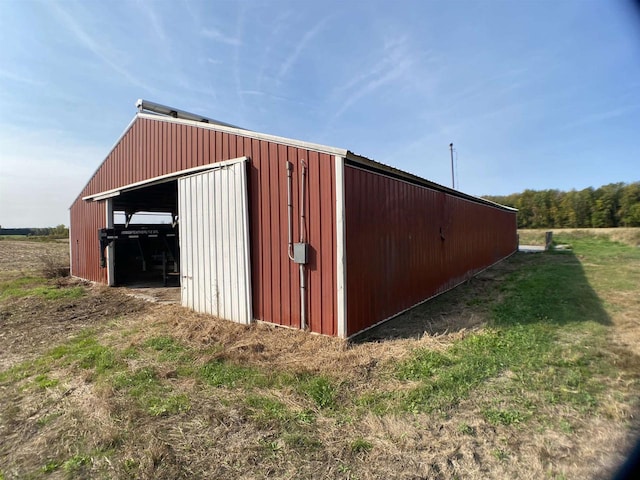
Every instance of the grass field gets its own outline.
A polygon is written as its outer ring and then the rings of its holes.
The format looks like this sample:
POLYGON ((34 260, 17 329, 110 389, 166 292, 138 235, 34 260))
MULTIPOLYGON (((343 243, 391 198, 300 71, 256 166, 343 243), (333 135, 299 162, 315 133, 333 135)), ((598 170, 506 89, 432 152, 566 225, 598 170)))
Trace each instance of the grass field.
MULTIPOLYGON (((604 238, 611 241, 625 244, 631 246, 640 246, 640 228, 596 228, 574 229, 570 228, 562 229, 547 229, 553 231, 555 236, 563 236, 571 238, 578 236, 584 236, 600 238, 604 238)), ((544 245, 545 241, 545 229, 520 229, 518 232, 521 245, 544 245)))
POLYGON ((0 478, 381 478, 543 478, 556 479, 608 477, 632 445, 638 432, 640 356, 640 254, 631 231, 625 243, 612 241, 604 232, 558 232, 554 239, 573 248, 567 251, 515 255, 458 288, 390 322, 348 345, 337 340, 263 325, 242 326, 187 311, 178 306, 145 303, 122 292, 65 279, 44 279, 36 263, 21 266, 17 259, 30 242, 0 241, 0 261, 13 260, 0 276, 0 478))

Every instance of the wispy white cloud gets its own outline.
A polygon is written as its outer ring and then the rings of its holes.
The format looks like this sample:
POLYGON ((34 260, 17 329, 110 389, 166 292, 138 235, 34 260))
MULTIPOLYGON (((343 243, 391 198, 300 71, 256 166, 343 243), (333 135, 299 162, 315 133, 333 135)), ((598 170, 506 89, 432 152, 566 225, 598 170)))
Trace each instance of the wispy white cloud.
POLYGON ((374 64, 364 66, 360 75, 356 76, 343 85, 336 88, 333 94, 339 98, 341 106, 335 113, 334 118, 339 117, 353 105, 362 98, 389 84, 396 82, 410 75, 411 70, 416 64, 416 55, 409 50, 407 36, 394 39, 386 42, 374 64))
POLYGON ((142 13, 158 39, 162 42, 165 46, 169 44, 168 36, 162 20, 155 10, 155 2, 150 2, 138 0, 136 4, 138 8, 142 13))
POLYGON ((326 17, 315 25, 312 29, 308 30, 302 37, 291 54, 285 59, 280 68, 278 75, 278 79, 282 79, 286 75, 298 59, 311 40, 323 29, 330 17, 326 17))
POLYGON ((138 78, 131 74, 129 70, 114 59, 119 57, 109 50, 107 46, 90 35, 72 15, 62 8, 60 4, 54 2, 50 2, 45 4, 50 8, 53 13, 76 38, 80 43, 84 47, 105 63, 112 69, 131 84, 149 91, 155 90, 138 78))
POLYGON ((598 123, 624 116, 639 109, 640 109, 640 104, 631 104, 633 105, 620 106, 582 116, 577 120, 569 123, 564 126, 564 130, 596 123, 598 123))
POLYGON ((407 42, 406 35, 389 41, 384 46, 382 50, 382 55, 375 55, 376 61, 373 65, 368 65, 360 70, 357 75, 352 75, 350 80, 334 89, 334 94, 338 94, 349 90, 373 78, 380 76, 389 70, 390 63, 393 55, 393 51, 398 48, 402 48, 407 42))
MULTIPOLYGON (((235 93, 239 101, 240 105, 238 120, 241 124, 246 124, 244 115, 247 110, 245 105, 244 98, 240 93, 243 88, 243 78, 241 74, 241 43, 234 45, 233 66, 233 74, 235 90, 235 93)), ((236 31, 239 38, 243 38, 244 30, 245 17, 247 13, 246 6, 245 4, 240 4, 236 24, 236 31)))
POLYGON ((272 52, 273 52, 279 37, 280 32, 284 30, 288 22, 292 15, 291 11, 286 11, 279 14, 270 24, 268 39, 263 43, 264 47, 264 50, 259 71, 257 78, 257 86, 258 90, 263 88, 266 76, 265 72, 268 66, 270 66, 272 61, 272 52))
POLYGON ((268 99, 272 99, 284 102, 300 105, 305 105, 305 102, 301 101, 298 99, 281 95, 277 95, 266 91, 260 90, 242 90, 238 93, 243 96, 248 96, 259 97, 268 99))
POLYGON ((30 76, 23 75, 18 73, 5 70, 0 70, 0 78, 8 79, 8 80, 32 86, 40 87, 46 85, 46 83, 40 79, 36 79, 30 76))
POLYGON ((479 98, 487 98, 488 95, 498 93, 503 96, 508 93, 521 88, 527 84, 537 80, 538 73, 527 66, 513 68, 509 68, 498 74, 478 75, 475 80, 468 81, 464 87, 456 91, 450 92, 447 98, 448 104, 467 102, 479 98))
POLYGON ((242 95, 265 96, 267 95, 265 92, 257 90, 243 90, 239 92, 242 95))
POLYGON ((242 41, 240 37, 236 36, 227 35, 222 32, 214 27, 208 26, 210 27, 203 28, 200 32, 203 37, 222 43, 229 45, 236 46, 242 45, 242 41))
POLYGON ((194 1, 193 3, 191 0, 181 0, 180 5, 181 3, 181 8, 183 8, 187 13, 191 19, 191 20, 194 24, 199 25, 201 22, 201 17, 193 8, 194 1))

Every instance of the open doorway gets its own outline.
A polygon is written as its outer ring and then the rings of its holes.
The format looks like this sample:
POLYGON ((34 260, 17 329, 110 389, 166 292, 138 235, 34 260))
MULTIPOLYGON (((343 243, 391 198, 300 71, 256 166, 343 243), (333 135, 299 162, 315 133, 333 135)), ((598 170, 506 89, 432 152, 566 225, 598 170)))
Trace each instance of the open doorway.
POLYGON ((140 288, 180 287, 180 251, 178 241, 179 236, 177 217, 177 180, 173 180, 122 192, 110 200, 111 204, 107 214, 109 227, 105 233, 111 233, 107 250, 110 285, 140 288))
POLYGON ((98 231, 100 246, 100 265, 107 269, 108 284, 138 289, 155 289, 175 286, 183 306, 248 325, 252 320, 251 274, 247 174, 247 156, 188 169, 83 197, 87 201, 106 201, 106 227, 98 231))

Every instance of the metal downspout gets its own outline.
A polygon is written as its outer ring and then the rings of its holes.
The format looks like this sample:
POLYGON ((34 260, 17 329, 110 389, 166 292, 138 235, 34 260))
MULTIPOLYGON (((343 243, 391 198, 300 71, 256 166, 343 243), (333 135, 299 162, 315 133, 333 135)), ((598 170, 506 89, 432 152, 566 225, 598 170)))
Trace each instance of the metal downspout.
MULTIPOLYGON (((305 213, 305 194, 306 172, 306 165, 303 159, 301 162, 302 167, 302 180, 300 190, 300 243, 306 243, 305 213)), ((304 330, 307 328, 306 307, 306 272, 304 263, 299 263, 300 277, 300 288, 301 322, 301 329, 304 330)))
MULTIPOLYGON (((293 247, 293 216, 292 193, 292 172, 293 166, 291 162, 286 161, 287 179, 287 209, 288 231, 288 239, 287 252, 289 260, 295 262, 293 247)), ((306 165, 302 159, 299 209, 300 207, 300 243, 304 243, 306 238, 305 219, 305 195, 306 165)), ((306 271, 303 263, 299 263, 300 283, 300 326, 301 330, 305 330, 307 326, 306 309, 306 271)))
POLYGON ((287 200, 288 230, 288 256, 290 261, 294 261, 293 254, 293 242, 292 238, 293 236, 292 229, 293 231, 292 220, 293 211, 292 198, 292 170, 293 166, 291 162, 287 161, 286 160, 287 179, 287 200))

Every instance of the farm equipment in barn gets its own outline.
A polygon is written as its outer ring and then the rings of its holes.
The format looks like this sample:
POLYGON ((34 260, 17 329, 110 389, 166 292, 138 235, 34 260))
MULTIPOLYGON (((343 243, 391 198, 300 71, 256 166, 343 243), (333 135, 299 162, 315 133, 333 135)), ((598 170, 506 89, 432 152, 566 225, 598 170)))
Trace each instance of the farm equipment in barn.
MULTIPOLYGON (((98 231, 100 246, 100 266, 106 269, 107 263, 106 250, 108 246, 117 243, 124 247, 119 254, 127 256, 127 264, 140 272, 152 272, 161 269, 163 286, 167 286, 170 277, 179 275, 179 254, 177 226, 161 224, 159 225, 140 225, 118 226, 114 228, 103 228, 98 231)), ((121 265, 126 262, 118 261, 121 265)))

